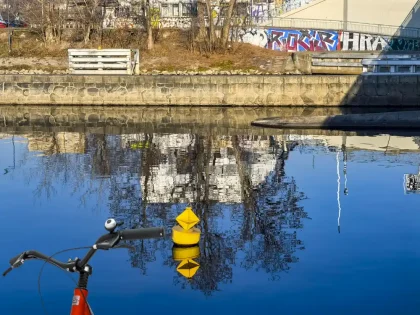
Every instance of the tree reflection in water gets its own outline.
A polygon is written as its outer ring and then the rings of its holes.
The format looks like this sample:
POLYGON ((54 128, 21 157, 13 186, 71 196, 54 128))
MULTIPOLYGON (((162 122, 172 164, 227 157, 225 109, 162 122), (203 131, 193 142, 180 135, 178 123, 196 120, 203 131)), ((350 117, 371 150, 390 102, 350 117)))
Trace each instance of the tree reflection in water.
MULTIPOLYGON (((99 209, 104 203, 109 207, 110 215, 123 222, 126 227, 166 226, 168 235, 177 215, 190 204, 200 219, 199 227, 202 232, 200 245, 199 270, 191 280, 177 274, 174 278, 174 283, 182 287, 189 286, 208 295, 220 289, 220 285, 232 282, 234 266, 250 270, 264 271, 272 280, 277 279, 297 261, 296 251, 304 249, 302 241, 298 239, 297 230, 303 228, 303 220, 308 217, 299 203, 305 196, 298 191, 295 180, 285 175, 285 163, 288 157, 288 152, 294 148, 293 143, 285 146, 280 137, 257 136, 221 136, 210 132, 206 135, 176 134, 142 134, 118 135, 91 134, 68 137, 58 133, 27 136, 30 142, 39 144, 34 150, 41 151, 45 154, 33 170, 40 176, 31 176, 33 180, 40 180, 36 193, 51 195, 57 183, 71 185, 73 191, 81 192, 82 199, 97 197, 99 209)), ((162 241, 151 240, 133 243, 135 250, 129 253, 132 266, 140 269, 143 274, 147 274, 147 266, 161 255, 165 264, 175 270, 178 263, 172 259, 172 243, 170 239, 162 241)))

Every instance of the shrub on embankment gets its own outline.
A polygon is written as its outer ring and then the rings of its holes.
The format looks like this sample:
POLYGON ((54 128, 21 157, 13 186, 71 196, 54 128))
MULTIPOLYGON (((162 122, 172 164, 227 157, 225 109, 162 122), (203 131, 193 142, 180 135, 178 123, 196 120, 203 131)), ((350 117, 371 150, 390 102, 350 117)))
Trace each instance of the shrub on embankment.
POLYGON ((29 71, 42 69, 51 73, 55 70, 65 71, 67 63, 67 49, 72 48, 123 48, 141 49, 141 69, 150 72, 154 70, 163 72, 194 71, 192 72, 222 71, 226 74, 237 71, 288 74, 308 73, 308 54, 303 54, 305 60, 301 64, 296 63, 296 58, 292 58, 292 53, 272 51, 245 43, 235 43, 226 51, 209 53, 193 49, 190 44, 190 39, 188 31, 167 29, 156 32, 154 49, 146 50, 144 31, 133 29, 118 29, 104 31, 102 35, 98 33, 93 35, 91 40, 88 44, 84 43, 82 35, 76 32, 64 33, 61 40, 47 44, 36 30, 27 30, 21 29, 14 31, 11 55, 8 51, 7 36, 7 29, 0 31, 0 71, 13 70, 22 70, 29 71))

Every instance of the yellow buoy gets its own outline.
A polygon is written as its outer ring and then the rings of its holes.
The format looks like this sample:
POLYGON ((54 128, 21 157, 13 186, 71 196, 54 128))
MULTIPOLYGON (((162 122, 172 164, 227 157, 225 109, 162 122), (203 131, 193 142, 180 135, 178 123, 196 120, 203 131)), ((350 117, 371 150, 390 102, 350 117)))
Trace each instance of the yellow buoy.
POLYGON ((192 208, 188 207, 176 218, 176 220, 185 230, 189 230, 190 229, 194 226, 200 221, 199 219, 192 210, 192 208))
POLYGON ((175 219, 180 225, 174 226, 172 230, 172 238, 174 243, 180 245, 184 246, 195 245, 199 243, 201 232, 199 229, 194 227, 200 220, 195 214, 190 207, 187 207, 184 212, 183 212, 175 219))
POLYGON ((187 247, 174 245, 172 249, 173 257, 174 261, 181 261, 177 267, 177 271, 186 278, 191 279, 196 273, 200 266, 194 259, 199 257, 200 253, 200 249, 198 245, 187 247))
POLYGON ((199 268, 200 266, 197 262, 191 259, 185 259, 178 265, 177 270, 180 274, 187 278, 192 278, 195 274, 199 268))
POLYGON ((174 243, 182 246, 195 245, 199 243, 201 232, 198 228, 192 228, 188 230, 184 230, 183 228, 179 226, 175 226, 172 230, 172 238, 174 243))
POLYGON ((181 261, 187 259, 194 259, 200 256, 200 251, 199 246, 185 247, 180 247, 175 245, 172 250, 173 258, 176 261, 181 261))

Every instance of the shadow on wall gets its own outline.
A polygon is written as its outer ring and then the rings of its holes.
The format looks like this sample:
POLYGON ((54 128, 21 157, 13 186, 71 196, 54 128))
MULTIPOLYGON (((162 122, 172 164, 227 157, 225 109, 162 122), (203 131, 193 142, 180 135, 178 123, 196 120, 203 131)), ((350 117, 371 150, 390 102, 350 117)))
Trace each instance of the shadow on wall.
MULTIPOLYGON (((347 105, 354 106, 362 105, 375 106, 396 106, 401 107, 401 106, 417 108, 420 104, 420 75, 404 73, 388 75, 381 74, 375 75, 359 75, 340 105, 343 106, 347 105)), ((416 55, 420 58, 420 0, 416 3, 401 25, 402 27, 411 28, 417 32, 417 38, 402 38, 400 32, 398 32, 388 39, 384 37, 383 40, 376 41, 374 46, 371 41, 369 44, 376 47, 377 41, 382 46, 387 45, 387 48, 380 51, 378 59, 383 59, 393 55, 403 54, 404 55, 416 55)), ((409 73, 410 67, 405 65, 401 72, 405 71, 409 73)), ((362 40, 359 39, 359 48, 363 45, 362 40)))
POLYGON ((420 28, 420 0, 416 2, 416 3, 406 17, 402 23, 401 26, 409 28, 420 28))

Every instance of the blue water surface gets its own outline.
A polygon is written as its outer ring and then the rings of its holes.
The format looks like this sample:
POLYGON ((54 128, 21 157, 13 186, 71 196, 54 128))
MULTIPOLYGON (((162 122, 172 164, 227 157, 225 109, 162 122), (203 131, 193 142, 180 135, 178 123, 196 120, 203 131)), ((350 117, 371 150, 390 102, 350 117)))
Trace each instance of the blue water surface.
MULTIPOLYGON (((24 250, 35 249, 50 255, 63 249, 92 245, 105 232, 103 225, 107 218, 114 217, 125 223, 124 227, 164 226, 169 233, 176 217, 187 205, 191 205, 201 221, 199 227, 203 232, 199 257, 193 259, 201 266, 189 280, 176 270, 180 262, 173 259, 171 239, 135 242, 136 250, 121 249, 98 252, 90 262, 94 269, 89 284, 89 301, 95 314, 333 314, 418 314, 420 310, 420 195, 407 192, 404 186, 404 174, 417 174, 420 163, 420 148, 412 148, 387 153, 381 146, 345 148, 323 141, 288 140, 284 137, 217 136, 210 141, 206 136, 176 134, 104 135, 58 134, 3 135, 0 141, 0 190, 2 231, 0 265, 5 271, 9 259, 24 250), (67 139, 65 149, 60 137, 67 139)), ((1 279, 0 292, 3 314, 45 314, 37 287, 41 261, 26 261, 23 266, 1 279)), ((41 278, 41 293, 47 314, 69 314, 75 284, 67 273, 47 264, 41 278)), ((84 250, 57 255, 62 260, 83 256, 84 250)), ((374 137, 366 137, 361 143, 375 143, 374 137)))

